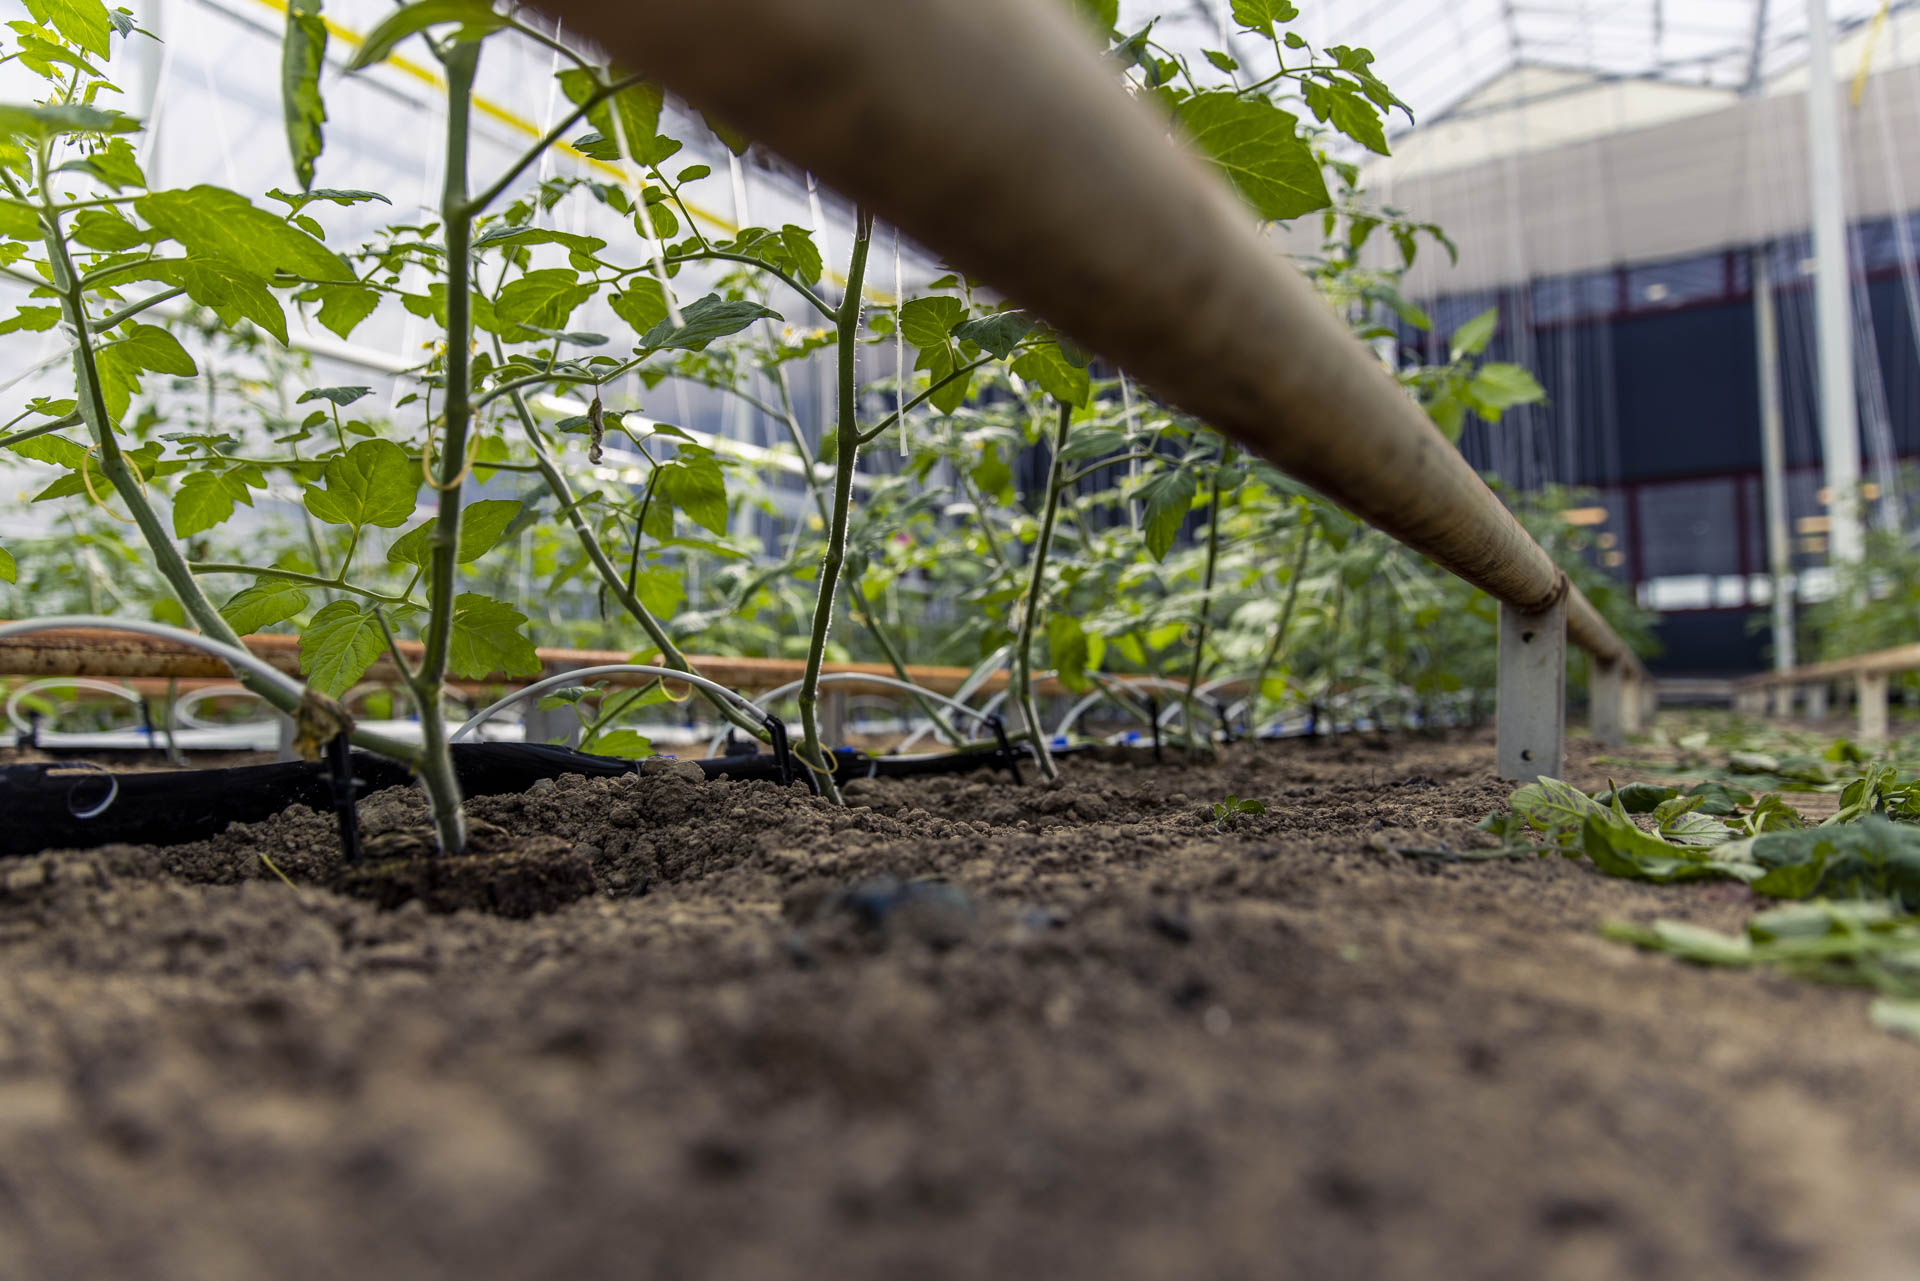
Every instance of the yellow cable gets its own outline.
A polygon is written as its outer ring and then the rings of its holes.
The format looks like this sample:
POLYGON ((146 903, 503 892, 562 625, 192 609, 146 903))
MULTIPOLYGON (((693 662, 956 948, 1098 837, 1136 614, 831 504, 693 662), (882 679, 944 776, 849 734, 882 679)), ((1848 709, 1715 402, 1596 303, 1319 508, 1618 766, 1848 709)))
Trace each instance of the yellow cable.
MULTIPOLYGON (((531 139, 538 139, 544 133, 533 122, 476 93, 472 106, 483 115, 531 139)), ((439 92, 445 92, 445 81, 427 66, 394 53, 384 63, 439 92)), ((632 178, 620 168, 586 155, 565 142, 557 142, 556 148, 591 170, 630 187, 632 178)), ((737 235, 740 229, 737 225, 689 201, 685 205, 692 215, 729 236, 737 235)), ((323 16, 322 20, 330 37, 357 48, 364 43, 364 36, 323 16)), ((286 0, 254 0, 258 4, 284 15, 287 9, 286 0)), ((895 300, 892 296, 870 289, 866 297, 890 306, 895 300)), ((826 278, 844 287, 845 277, 838 272, 828 271, 826 278)))
POLYGON ((1865 39, 1860 62, 1851 84, 1850 103, 1855 110, 1860 107, 1873 56, 1879 38, 1889 16, 1891 0, 1883 0, 1874 18, 1865 39))

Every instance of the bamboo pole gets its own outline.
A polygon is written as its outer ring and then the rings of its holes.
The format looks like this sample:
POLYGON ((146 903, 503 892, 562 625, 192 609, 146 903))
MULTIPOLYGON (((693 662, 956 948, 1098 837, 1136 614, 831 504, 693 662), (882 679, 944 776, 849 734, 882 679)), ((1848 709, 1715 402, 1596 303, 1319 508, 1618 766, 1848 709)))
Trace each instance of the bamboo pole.
POLYGON ((540 0, 541 6, 606 45, 616 57, 814 172, 977 278, 988 282, 1191 412, 1461 578, 1529 614, 1568 598, 1568 638, 1603 662, 1638 661, 1379 363, 1260 234, 1250 214, 1189 149, 1169 142, 1167 123, 1146 103, 1130 99, 1066 4, 1047 0, 716 0, 690 5, 674 0, 540 0))

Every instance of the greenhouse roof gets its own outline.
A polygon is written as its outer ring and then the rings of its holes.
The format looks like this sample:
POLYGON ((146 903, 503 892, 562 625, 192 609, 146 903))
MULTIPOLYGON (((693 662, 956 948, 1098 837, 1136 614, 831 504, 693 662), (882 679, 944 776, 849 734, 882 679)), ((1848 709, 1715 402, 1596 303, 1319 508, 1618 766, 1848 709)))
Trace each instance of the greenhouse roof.
MULTIPOLYGON (((1342 0, 1338 3, 1302 4, 1296 28, 1318 48, 1342 43, 1371 49, 1381 75, 1414 110, 1418 126, 1397 117, 1398 132, 1515 106, 1515 96, 1500 89, 1518 69, 1549 73, 1543 80, 1529 80, 1523 101, 1549 101, 1583 85, 1629 83, 1723 101, 1755 92, 1801 65, 1807 56, 1805 0, 1415 0, 1342 0)), ((1122 26, 1139 25, 1160 13, 1155 32, 1175 49, 1225 48, 1262 75, 1274 69, 1274 50, 1235 27, 1227 0, 1122 0, 1122 26)), ((1830 25, 1836 42, 1871 28, 1884 0, 1829 0, 1830 25)), ((1887 9, 1896 15, 1915 6, 1915 0, 1895 0, 1887 9)))
MULTIPOLYGON (((1421 259, 1405 285, 1423 299, 1795 238, 1809 225, 1805 88, 1809 42, 1805 0, 1344 0, 1302 5, 1295 28, 1318 48, 1346 43, 1373 50, 1379 75, 1412 107, 1413 121, 1396 112, 1390 131, 1391 158, 1358 153, 1369 197, 1441 224, 1460 245, 1458 265, 1437 254, 1421 259)), ((1912 212, 1904 175, 1920 169, 1920 0, 1828 0, 1832 68, 1842 91, 1841 142, 1847 214, 1856 222, 1912 212)), ((1196 53, 1229 40, 1233 55, 1256 76, 1275 68, 1274 49, 1236 29, 1228 0, 1190 0, 1155 25, 1164 44, 1196 53)), ((1122 21, 1146 20, 1158 5, 1125 0, 1122 21)))

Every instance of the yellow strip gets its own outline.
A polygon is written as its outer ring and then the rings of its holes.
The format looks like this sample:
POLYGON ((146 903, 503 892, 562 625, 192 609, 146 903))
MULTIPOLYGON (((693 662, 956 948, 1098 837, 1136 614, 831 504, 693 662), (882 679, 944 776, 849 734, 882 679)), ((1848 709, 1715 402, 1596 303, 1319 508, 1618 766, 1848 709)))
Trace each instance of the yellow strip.
MULTIPOLYGON (((531 139, 537 139, 544 133, 534 123, 477 93, 473 98, 473 107, 480 113, 531 139)), ((443 79, 427 66, 394 53, 384 63, 443 94, 446 86, 443 79)), ((617 167, 587 156, 563 141, 555 146, 588 168, 617 181, 626 182, 628 176, 617 167)), ((689 202, 687 208, 696 217, 729 235, 737 235, 739 228, 730 221, 689 202)), ((331 37, 356 48, 364 43, 363 35, 322 16, 322 21, 331 37)), ((283 15, 287 12, 287 0, 255 0, 261 5, 283 15)))
POLYGON ((1851 84, 1850 101, 1852 107, 1856 109, 1860 107, 1874 52, 1889 15, 1891 0, 1883 0, 1873 20, 1865 40, 1859 65, 1851 84))
MULTIPOLYGON (((544 132, 531 121, 476 93, 473 99, 473 107, 482 114, 531 139, 539 139, 544 132)), ((385 60, 385 64, 444 94, 445 82, 431 68, 395 53, 385 60)), ((587 168, 626 185, 631 185, 631 177, 618 167, 587 156, 565 142, 558 142, 554 146, 587 168)), ((737 235, 740 229, 736 224, 689 201, 685 205, 692 215, 729 236, 737 235)), ((330 37, 357 48, 364 43, 363 35, 322 16, 322 20, 330 37)), ((887 305, 896 301, 892 295, 873 289, 864 290, 867 299, 887 305)), ((287 12, 287 0, 255 0, 259 4, 283 15, 287 12)), ((844 286, 845 276, 829 269, 825 274, 833 283, 844 286)))

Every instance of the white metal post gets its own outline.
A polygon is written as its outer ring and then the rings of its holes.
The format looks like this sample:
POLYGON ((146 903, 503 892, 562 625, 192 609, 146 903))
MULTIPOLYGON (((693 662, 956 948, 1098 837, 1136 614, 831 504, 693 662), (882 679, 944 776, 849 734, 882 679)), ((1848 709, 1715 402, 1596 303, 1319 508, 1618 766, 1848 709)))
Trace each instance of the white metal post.
POLYGON ((1771 693, 1771 714, 1777 718, 1788 718, 1792 716, 1796 689, 1791 683, 1782 682, 1773 686, 1771 693))
POLYGON ((521 704, 522 728, 525 742, 531 744, 547 744, 557 742, 561 746, 578 747, 581 740, 581 721, 574 705, 565 704, 549 709, 540 709, 538 698, 530 698, 521 704))
POLYGON ((1784 475, 1784 433, 1771 246, 1761 246, 1750 253, 1753 281, 1756 345, 1760 396, 1763 475, 1763 503, 1766 525, 1766 546, 1771 584, 1771 607, 1775 670, 1787 671, 1796 665, 1789 516, 1784 475))
POLYGON ((1888 676, 1881 672, 1867 672, 1857 676, 1858 707, 1858 738, 1864 743, 1884 742, 1888 736, 1888 676))
POLYGON ((1526 614, 1502 602, 1499 611, 1497 705, 1497 766, 1503 779, 1530 779, 1539 776, 1560 777, 1563 765, 1565 719, 1566 605, 1564 597, 1544 611, 1526 614))
POLYGON ((1807 112, 1815 278, 1814 283, 1821 428, 1829 518, 1828 547, 1832 564, 1858 562, 1864 548, 1859 504, 1860 460, 1852 331, 1851 282, 1846 235, 1844 173, 1828 25, 1827 0, 1810 0, 1807 6, 1808 71, 1807 112))
POLYGON ((1638 689, 1631 689, 1622 663, 1603 663, 1595 660, 1590 666, 1589 688, 1590 710, 1590 726, 1593 737, 1604 746, 1617 747, 1626 740, 1627 701, 1637 697, 1638 689))
POLYGON ((1651 679, 1636 671, 1624 675, 1623 679, 1621 727, 1623 738, 1640 733, 1652 716, 1654 691, 1651 679))

